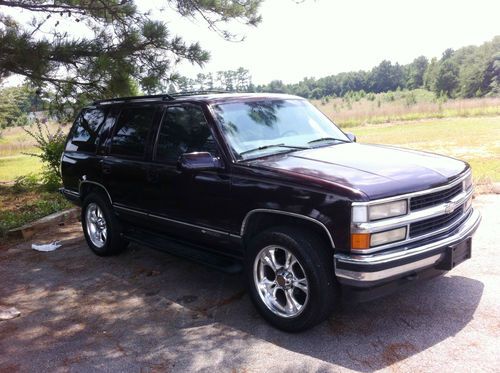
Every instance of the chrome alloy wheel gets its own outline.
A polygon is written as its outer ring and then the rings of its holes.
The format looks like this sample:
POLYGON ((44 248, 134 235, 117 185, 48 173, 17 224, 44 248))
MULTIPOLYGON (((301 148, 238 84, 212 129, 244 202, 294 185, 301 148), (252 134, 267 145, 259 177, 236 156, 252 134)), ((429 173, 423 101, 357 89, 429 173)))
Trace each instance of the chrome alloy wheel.
POLYGON ((96 247, 100 248, 104 246, 106 242, 107 236, 107 225, 103 213, 101 209, 96 203, 92 202, 87 207, 85 216, 86 224, 86 229, 89 237, 91 241, 96 247))
POLYGON ((270 311, 282 317, 289 318, 296 317, 304 310, 309 298, 309 292, 308 281, 303 268, 295 256, 288 250, 280 246, 271 245, 262 249, 256 257, 253 268, 254 283, 261 299, 270 311))

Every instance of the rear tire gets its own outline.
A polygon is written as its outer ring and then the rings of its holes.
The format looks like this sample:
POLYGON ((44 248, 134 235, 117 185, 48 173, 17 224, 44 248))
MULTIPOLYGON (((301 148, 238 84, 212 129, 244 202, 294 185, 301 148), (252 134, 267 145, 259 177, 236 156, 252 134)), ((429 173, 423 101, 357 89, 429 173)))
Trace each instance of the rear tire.
POLYGON ((245 267, 246 274, 252 300, 258 310, 267 321, 279 329, 289 332, 298 332, 310 328, 326 319, 333 310, 337 296, 337 288, 334 276, 333 259, 333 252, 324 241, 311 232, 304 230, 284 226, 270 229, 261 233, 251 240, 247 248, 245 267))
POLYGON ((82 207, 81 216, 82 226, 87 243, 90 248, 96 255, 104 256, 116 255, 125 249, 126 243, 121 236, 122 232, 121 225, 116 216, 108 199, 97 193, 90 193, 84 200, 82 207))

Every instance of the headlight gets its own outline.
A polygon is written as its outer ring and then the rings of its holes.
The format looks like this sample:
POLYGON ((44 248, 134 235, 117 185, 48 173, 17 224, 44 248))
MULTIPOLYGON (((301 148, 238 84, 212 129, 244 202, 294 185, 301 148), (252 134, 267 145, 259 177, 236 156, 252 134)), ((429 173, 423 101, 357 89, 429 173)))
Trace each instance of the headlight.
POLYGON ((464 191, 468 191, 472 186, 473 182, 472 181, 472 174, 469 174, 463 182, 463 189, 464 191))
POLYGON ((403 228, 399 228, 383 232, 375 233, 371 234, 370 241, 370 246, 372 247, 394 242, 402 240, 406 238, 406 227, 401 227, 403 228))
POLYGON ((398 201, 376 205, 369 206, 368 211, 368 217, 370 221, 382 219, 396 216, 405 215, 407 212, 407 203, 406 199, 401 201, 398 201))
POLYGON ((353 206, 352 211, 352 221, 355 223, 359 223, 378 220, 393 217, 399 216, 407 214, 408 208, 407 200, 402 200, 398 201, 390 202, 368 206, 353 206))

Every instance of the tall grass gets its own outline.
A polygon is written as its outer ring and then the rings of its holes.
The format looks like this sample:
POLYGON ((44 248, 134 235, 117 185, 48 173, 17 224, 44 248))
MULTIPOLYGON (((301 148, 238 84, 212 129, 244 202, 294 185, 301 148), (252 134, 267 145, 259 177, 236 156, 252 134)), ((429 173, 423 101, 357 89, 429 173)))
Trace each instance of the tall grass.
POLYGON ((447 100, 435 97, 432 93, 421 90, 403 91, 383 93, 375 95, 354 95, 354 97, 334 98, 313 101, 313 104, 332 120, 343 127, 356 126, 366 124, 374 124, 437 118, 457 117, 492 116, 500 114, 500 97, 492 98, 454 99, 447 100))
MULTIPOLYGON (((25 153, 32 153, 37 151, 34 140, 23 130, 30 127, 10 127, 2 130, 2 136, 0 139, 0 157, 7 157, 16 156, 25 153)), ((59 125, 55 123, 51 123, 47 125, 52 134, 56 131, 59 125)), ((62 127, 63 131, 65 132, 69 130, 70 126, 67 125, 62 127)))
POLYGON ((15 156, 25 152, 30 153, 31 153, 37 150, 36 149, 31 142, 22 142, 18 143, 14 143, 0 144, 0 157, 6 157, 15 156))

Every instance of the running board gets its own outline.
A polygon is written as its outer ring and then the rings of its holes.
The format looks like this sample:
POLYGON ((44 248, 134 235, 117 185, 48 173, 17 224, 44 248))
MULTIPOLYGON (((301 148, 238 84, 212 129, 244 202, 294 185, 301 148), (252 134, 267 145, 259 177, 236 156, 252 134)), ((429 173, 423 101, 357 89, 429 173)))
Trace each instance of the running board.
POLYGON ((223 272, 231 274, 240 273, 243 269, 241 261, 215 253, 209 250, 201 247, 195 246, 155 233, 149 231, 147 232, 137 231, 134 229, 123 234, 123 237, 127 240, 150 247, 157 250, 179 257, 194 261, 223 272))

